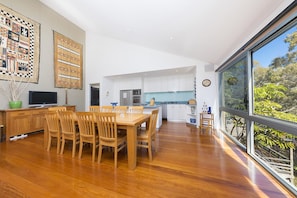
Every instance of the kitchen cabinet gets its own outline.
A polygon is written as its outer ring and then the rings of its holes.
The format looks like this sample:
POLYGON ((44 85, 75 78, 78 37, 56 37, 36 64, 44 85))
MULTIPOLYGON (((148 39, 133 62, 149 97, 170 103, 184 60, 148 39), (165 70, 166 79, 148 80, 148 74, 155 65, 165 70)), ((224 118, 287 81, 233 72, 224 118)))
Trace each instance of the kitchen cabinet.
POLYGON ((31 118, 30 131, 28 132, 33 131, 38 131, 43 130, 44 126, 44 116, 47 112, 49 110, 45 109, 38 109, 35 111, 31 111, 31 118))
POLYGON ((168 87, 167 78, 165 77, 161 77, 157 76, 159 77, 148 77, 144 78, 143 86, 144 88, 144 92, 166 92, 168 91, 168 87))
POLYGON ((187 75, 183 76, 183 77, 179 79, 179 84, 178 82, 179 87, 179 91, 193 91, 195 86, 194 84, 195 82, 193 75, 187 75))
POLYGON ((167 79, 166 84, 167 82, 167 91, 173 92, 178 91, 180 91, 179 86, 179 81, 180 81, 178 76, 168 76, 167 79))
POLYGON ((186 120, 187 124, 195 125, 196 127, 197 123, 197 109, 196 105, 186 105, 186 120))
POLYGON ((5 135, 10 137, 21 134, 27 133, 31 131, 31 127, 30 125, 32 117, 31 115, 31 111, 13 111, 11 112, 7 112, 6 121, 7 119, 6 126, 6 130, 8 134, 5 135))
POLYGON ((193 91, 194 89, 194 76, 192 75, 170 75, 172 76, 167 76, 149 77, 145 77, 143 82, 144 88, 144 92, 166 92, 185 91, 193 91))
POLYGON ((148 77, 150 78, 146 77, 148 78, 144 78, 143 87, 144 92, 153 92, 154 89, 153 88, 157 85, 153 83, 155 82, 153 77, 148 77))
POLYGON ((186 105, 184 104, 167 104, 167 121, 178 122, 186 122, 186 105))

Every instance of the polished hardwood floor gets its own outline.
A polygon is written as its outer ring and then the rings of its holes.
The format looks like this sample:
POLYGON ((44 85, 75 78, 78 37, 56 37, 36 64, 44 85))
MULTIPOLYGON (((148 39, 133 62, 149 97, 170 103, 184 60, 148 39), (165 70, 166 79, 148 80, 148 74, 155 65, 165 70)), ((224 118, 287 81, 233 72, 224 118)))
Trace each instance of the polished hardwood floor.
POLYGON ((153 152, 153 161, 149 161, 146 150, 138 149, 137 167, 134 171, 127 168, 127 158, 125 150, 119 153, 118 168, 114 169, 113 156, 107 149, 103 153, 103 158, 101 164, 91 162, 91 148, 84 149, 82 159, 78 159, 77 154, 75 158, 71 158, 71 143, 66 144, 64 154, 60 155, 56 153, 56 145, 52 146, 50 152, 44 151, 43 138, 43 133, 30 134, 27 138, 11 142, 0 142, 0 197, 58 197, 62 196, 67 197, 168 197, 201 197, 205 198, 228 197, 270 197, 274 198, 283 197, 294 197, 270 175, 266 172, 235 145, 221 134, 200 133, 199 130, 181 123, 164 122, 158 133, 157 140, 157 152, 153 152))

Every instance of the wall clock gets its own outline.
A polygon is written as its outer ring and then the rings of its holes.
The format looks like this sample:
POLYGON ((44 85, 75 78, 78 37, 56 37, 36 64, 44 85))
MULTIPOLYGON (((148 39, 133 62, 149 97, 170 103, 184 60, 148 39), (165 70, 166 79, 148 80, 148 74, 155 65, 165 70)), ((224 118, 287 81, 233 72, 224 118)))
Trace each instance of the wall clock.
POLYGON ((205 79, 202 81, 202 85, 205 87, 207 87, 211 85, 211 81, 209 79, 205 79))

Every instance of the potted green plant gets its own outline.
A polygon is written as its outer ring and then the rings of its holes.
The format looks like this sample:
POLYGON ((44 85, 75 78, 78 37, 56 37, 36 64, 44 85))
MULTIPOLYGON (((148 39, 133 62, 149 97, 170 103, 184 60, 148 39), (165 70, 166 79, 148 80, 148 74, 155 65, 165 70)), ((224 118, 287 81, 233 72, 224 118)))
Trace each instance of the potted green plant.
POLYGON ((20 97, 22 94, 26 89, 29 83, 28 84, 28 79, 27 81, 23 81, 23 79, 20 79, 18 82, 13 75, 11 78, 6 85, 1 84, 0 89, 4 94, 7 98, 9 102, 9 107, 12 109, 17 108, 21 108, 22 106, 22 102, 20 99, 20 97))

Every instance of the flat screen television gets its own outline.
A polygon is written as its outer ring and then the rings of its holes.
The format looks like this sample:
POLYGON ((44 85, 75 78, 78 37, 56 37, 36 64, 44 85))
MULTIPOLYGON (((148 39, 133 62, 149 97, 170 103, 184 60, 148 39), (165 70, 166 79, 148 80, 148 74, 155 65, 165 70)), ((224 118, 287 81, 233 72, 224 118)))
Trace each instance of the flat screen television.
POLYGON ((57 92, 39 91, 29 91, 29 106, 42 106, 53 105, 57 105, 57 92))

